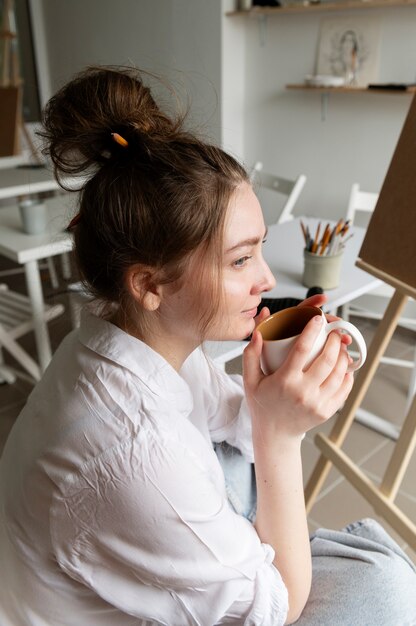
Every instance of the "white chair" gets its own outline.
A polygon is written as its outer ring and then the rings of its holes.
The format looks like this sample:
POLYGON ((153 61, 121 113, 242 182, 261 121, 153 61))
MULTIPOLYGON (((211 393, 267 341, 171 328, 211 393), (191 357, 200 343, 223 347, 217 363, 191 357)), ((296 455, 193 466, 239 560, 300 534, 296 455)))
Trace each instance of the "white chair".
POLYGON ((293 209, 302 191, 307 179, 305 175, 300 175, 295 179, 288 179, 272 174, 263 171, 263 163, 259 161, 255 163, 250 175, 250 179, 253 184, 269 190, 274 191, 286 197, 286 200, 281 208, 278 216, 274 223, 282 223, 293 219, 293 209))
MULTIPOLYGON (((21 346, 16 340, 27 333, 33 330, 33 322, 31 304, 28 297, 14 291, 10 290, 6 284, 0 284, 0 356, 1 358, 1 349, 6 349, 31 377, 36 381, 40 380, 41 374, 40 367, 35 361, 21 346)), ((12 384, 16 378, 16 371, 4 363, 0 358, 0 381, 4 381, 12 384)), ((45 307, 45 320, 49 321, 64 313, 64 307, 61 303, 55 305, 49 305, 45 307)))
MULTIPOLYGON (((343 306, 342 311, 342 315, 343 319, 348 320, 351 315, 358 317, 378 320, 382 318, 384 313, 385 308, 394 291, 393 287, 384 283, 365 296, 351 302, 343 306)), ((364 191, 360 189, 359 184, 354 183, 351 189, 347 211, 346 218, 352 224, 357 221, 357 214, 362 213, 366 214, 364 217, 367 225, 378 200, 378 193, 364 191)), ((413 370, 409 387, 408 396, 408 407, 416 391, 416 345, 414 360, 401 359, 383 356, 380 361, 390 365, 409 368, 413 370)), ((404 316, 400 318, 398 325, 412 330, 416 331, 416 318, 404 316)), ((412 300, 409 305, 413 307, 416 303, 412 300)))

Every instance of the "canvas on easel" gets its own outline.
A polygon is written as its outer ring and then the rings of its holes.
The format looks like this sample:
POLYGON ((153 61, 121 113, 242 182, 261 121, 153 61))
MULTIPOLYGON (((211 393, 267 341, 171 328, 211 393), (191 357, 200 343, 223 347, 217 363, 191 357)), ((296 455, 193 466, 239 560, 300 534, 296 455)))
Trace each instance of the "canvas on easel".
POLYGON ((356 264, 361 268, 394 287, 395 292, 377 329, 370 347, 367 360, 359 374, 352 391, 334 425, 329 437, 319 434, 314 439, 322 453, 313 471, 305 490, 306 509, 309 513, 333 464, 373 507, 375 511, 385 519, 412 548, 416 550, 416 524, 396 505, 395 500, 402 481, 416 447, 416 395, 411 404, 380 485, 376 485, 342 450, 342 445, 352 425, 356 413, 374 376, 380 360, 388 345, 409 297, 416 298, 416 211, 415 207, 416 189, 416 97, 414 97, 385 179, 356 264))

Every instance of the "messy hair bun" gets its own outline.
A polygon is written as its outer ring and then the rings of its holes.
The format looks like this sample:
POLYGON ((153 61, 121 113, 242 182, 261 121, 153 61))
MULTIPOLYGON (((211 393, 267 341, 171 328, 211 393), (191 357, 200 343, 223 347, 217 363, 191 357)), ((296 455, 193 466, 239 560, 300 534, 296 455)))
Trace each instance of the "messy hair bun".
POLYGON ((150 138, 162 140, 172 139, 182 124, 180 117, 174 121, 161 111, 152 96, 149 87, 145 86, 138 72, 128 68, 122 70, 108 68, 104 69, 91 67, 78 74, 76 78, 62 88, 46 105, 43 117, 44 132, 40 132, 47 142, 46 151, 51 158, 58 176, 62 173, 68 175, 82 173, 94 166, 105 164, 114 152, 120 152, 112 139, 111 131, 119 133, 132 147, 150 138))
POLYGON ((187 255, 203 244, 209 254, 218 256, 226 210, 231 196, 237 186, 248 178, 246 172, 235 159, 217 147, 206 143, 184 129, 181 118, 173 119, 160 109, 138 70, 92 67, 82 72, 60 90, 47 104, 44 114, 44 137, 58 180, 64 175, 89 174, 81 189, 79 218, 74 229, 75 251, 81 275, 93 293, 101 299, 120 303, 124 294, 124 276, 130 265, 137 264, 157 269, 165 282, 180 278, 187 255), (114 140, 113 132, 123 138, 122 146, 114 140))

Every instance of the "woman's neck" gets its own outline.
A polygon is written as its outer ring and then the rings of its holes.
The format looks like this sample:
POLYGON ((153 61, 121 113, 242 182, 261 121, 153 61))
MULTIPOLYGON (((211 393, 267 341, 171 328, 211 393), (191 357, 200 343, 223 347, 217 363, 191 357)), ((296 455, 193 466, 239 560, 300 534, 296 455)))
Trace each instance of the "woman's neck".
POLYGON ((180 370, 183 364, 188 357, 198 346, 199 342, 171 333, 165 329, 156 316, 152 316, 152 319, 143 320, 143 324, 139 325, 128 315, 120 307, 108 320, 128 334, 135 337, 147 345, 165 359, 176 371, 180 370))

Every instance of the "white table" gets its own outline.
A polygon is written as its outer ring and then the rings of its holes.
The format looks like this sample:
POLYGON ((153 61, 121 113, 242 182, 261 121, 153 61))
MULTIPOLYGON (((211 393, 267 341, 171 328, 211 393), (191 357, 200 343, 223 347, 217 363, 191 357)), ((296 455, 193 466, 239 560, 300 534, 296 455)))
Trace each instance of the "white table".
MULTIPOLYGON (((55 178, 52 170, 44 167, 25 166, 7 167, 0 170, 0 200, 10 198, 14 198, 20 196, 46 192, 62 191, 55 178)), ((83 178, 67 177, 62 180, 66 187, 70 187, 77 188, 83 178)))
POLYGON ((51 350, 47 324, 44 319, 44 301, 38 264, 38 260, 57 255, 70 251, 73 245, 71 235, 64 230, 68 224, 73 213, 69 197, 65 194, 44 201, 48 208, 49 216, 47 232, 37 235, 29 235, 24 233, 22 229, 18 205, 0 209, 0 254, 23 266, 25 273, 28 293, 31 303, 33 314, 35 336, 40 368, 43 372, 51 358, 51 350))
MULTIPOLYGON (((269 229, 267 240, 263 250, 265 259, 274 275, 277 283, 274 289, 266 293, 265 297, 283 298, 287 297, 301 299, 306 297, 307 288, 302 285, 304 241, 300 225, 300 219, 309 227, 311 233, 315 233, 317 224, 320 220, 324 227, 327 221, 314 218, 304 217, 280 224, 272 225, 269 229)), ((325 311, 333 311, 344 304, 374 289, 381 284, 380 280, 356 267, 355 263, 365 235, 365 229, 354 226, 350 231, 354 235, 346 244, 342 263, 340 284, 338 288, 324 292, 328 297, 328 301, 324 308, 325 311)), ((230 360, 242 354, 247 342, 231 341, 229 342, 206 342, 205 347, 208 353, 217 363, 224 364, 230 360)))

